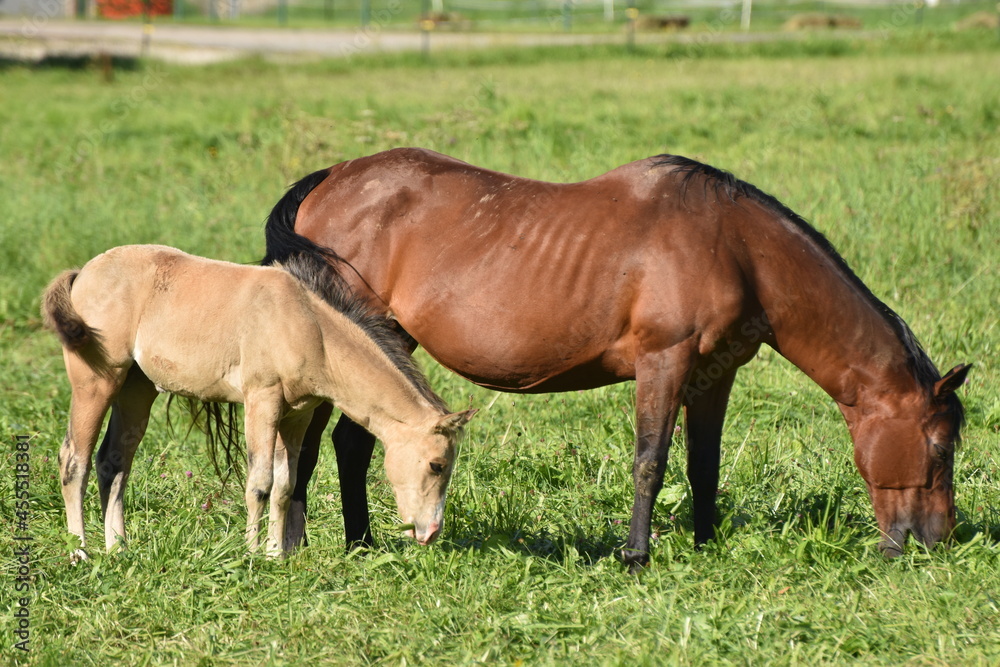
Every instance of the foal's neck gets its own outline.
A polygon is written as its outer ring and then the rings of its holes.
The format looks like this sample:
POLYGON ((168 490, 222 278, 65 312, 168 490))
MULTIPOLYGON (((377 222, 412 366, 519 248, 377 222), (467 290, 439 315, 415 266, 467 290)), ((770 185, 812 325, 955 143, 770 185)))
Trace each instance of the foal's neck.
POLYGON ((316 391, 317 395, 332 402, 354 421, 385 442, 385 435, 407 427, 419 425, 441 416, 433 406, 362 329, 340 314, 329 313, 321 321, 326 359, 325 369, 316 391))

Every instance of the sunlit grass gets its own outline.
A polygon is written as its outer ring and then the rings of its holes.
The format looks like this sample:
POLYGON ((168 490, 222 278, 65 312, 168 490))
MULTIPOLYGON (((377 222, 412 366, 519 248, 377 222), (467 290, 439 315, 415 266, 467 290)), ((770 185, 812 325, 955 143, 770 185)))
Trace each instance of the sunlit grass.
MULTIPOLYGON (((195 70, 147 64, 106 84, 95 71, 0 69, 6 104, 0 106, 0 433, 31 435, 33 574, 31 661, 37 664, 157 663, 206 664, 596 663, 601 664, 990 664, 1000 658, 1000 509, 998 336, 1000 168, 995 91, 986 80, 1000 65, 1000 51, 985 39, 932 34, 924 42, 845 44, 839 54, 758 47, 548 55, 458 55, 429 63, 398 57, 296 66, 247 61, 195 70), (690 507, 679 435, 654 517, 653 564, 640 578, 627 575, 614 556, 627 535, 631 501, 632 385, 546 396, 497 395, 464 382, 418 353, 434 387, 455 407, 483 407, 468 429, 452 486, 443 538, 423 549, 390 530, 399 522, 378 455, 369 476, 378 547, 370 554, 345 554, 333 452, 324 449, 311 498, 310 547, 286 562, 269 561, 244 553, 242 490, 216 480, 199 439, 168 430, 161 401, 137 459, 125 505, 132 539, 128 551, 70 567, 55 456, 67 418, 68 392, 56 341, 38 327, 37 296, 54 273, 120 243, 159 242, 215 257, 250 263, 263 255, 262 220, 289 183, 320 166, 399 145, 421 145, 499 170, 552 180, 582 180, 629 161, 669 150, 725 167, 781 199, 827 235, 868 285, 908 321, 940 368, 971 360, 976 365, 962 393, 970 419, 956 465, 960 527, 952 550, 912 550, 893 563, 878 556, 873 517, 841 417, 827 396, 779 356, 765 350, 738 377, 724 432, 719 541, 701 552, 693 551, 690 507)), ((13 454, 8 448, 0 484, 0 515, 13 516, 13 454)), ((99 501, 91 487, 86 526, 100 544, 99 501)), ((13 566, 7 564, 3 601, 12 599, 13 566)), ((5 529, 0 544, 9 555, 11 532, 5 529)))

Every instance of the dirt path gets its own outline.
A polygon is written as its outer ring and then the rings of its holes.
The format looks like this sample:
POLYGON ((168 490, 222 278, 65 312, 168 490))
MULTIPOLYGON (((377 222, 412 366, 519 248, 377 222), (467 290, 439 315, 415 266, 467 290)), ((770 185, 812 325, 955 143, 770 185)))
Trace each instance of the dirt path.
MULTIPOLYGON (((352 30, 286 29, 257 29, 223 26, 192 26, 165 24, 154 26, 148 42, 148 56, 176 63, 200 64, 257 54, 273 58, 316 58, 347 57, 366 52, 420 51, 424 46, 424 35, 417 31, 384 30, 377 24, 352 30)), ((0 57, 37 61, 49 57, 84 56, 102 53, 124 57, 140 57, 143 47, 143 26, 138 23, 56 21, 39 16, 0 20, 0 57)), ((524 33, 434 32, 428 36, 430 50, 486 48, 496 46, 580 45, 625 42, 625 34, 524 33)), ((765 41, 802 38, 802 33, 727 33, 641 34, 636 39, 641 43, 658 43, 669 41, 703 43, 726 41, 765 41)))

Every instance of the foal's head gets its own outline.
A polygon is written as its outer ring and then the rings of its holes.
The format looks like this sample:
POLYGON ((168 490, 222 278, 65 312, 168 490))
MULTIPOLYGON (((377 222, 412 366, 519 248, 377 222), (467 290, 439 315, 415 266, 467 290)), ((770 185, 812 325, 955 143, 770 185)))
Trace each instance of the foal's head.
POLYGON ((463 427, 477 410, 468 410, 445 415, 424 429, 407 429, 396 441, 385 441, 385 467, 388 478, 393 487, 399 512, 404 523, 414 525, 406 533, 423 545, 429 544, 437 538, 443 526, 443 517, 446 493, 456 455, 457 443, 463 427))
POLYGON ((894 399, 890 411, 862 417, 852 429, 855 445, 855 461, 866 482, 882 537, 879 548, 887 557, 901 556, 908 535, 912 533, 919 542, 929 547, 949 537, 955 526, 953 471, 954 453, 963 419, 963 410, 955 391, 965 381, 970 365, 956 367, 934 384, 932 390, 917 398, 894 399))

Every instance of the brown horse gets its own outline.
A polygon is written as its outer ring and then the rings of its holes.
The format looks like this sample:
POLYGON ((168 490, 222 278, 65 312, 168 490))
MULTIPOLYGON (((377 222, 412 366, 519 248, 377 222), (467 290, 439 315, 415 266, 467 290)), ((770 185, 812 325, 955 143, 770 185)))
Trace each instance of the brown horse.
MULTIPOLYGON (((735 373, 765 342, 807 374, 838 403, 853 438, 856 464, 867 485, 887 556, 900 555, 909 532, 928 547, 947 537, 954 527, 953 455, 964 414, 956 394, 970 366, 958 366, 942 378, 905 323, 860 281, 822 235, 772 197, 722 171, 682 157, 664 155, 635 162, 581 183, 551 184, 494 172, 425 150, 398 149, 336 165, 303 178, 274 208, 267 223, 267 263, 301 251, 326 257, 332 280, 341 281, 391 317, 438 361, 478 385, 509 392, 542 392, 584 389, 635 378, 637 404, 634 507, 623 559, 634 568, 648 562, 651 511, 662 482, 677 411, 684 408, 696 543, 712 540, 723 420, 735 373)), ((371 540, 363 479, 373 443, 344 416, 334 431, 348 539, 351 543, 371 540)), ((325 413, 317 415, 304 445, 292 512, 301 512, 325 413)))
POLYGON ((425 383, 397 337, 380 329, 381 324, 329 285, 316 281, 309 258, 288 257, 285 269, 245 266, 195 257, 165 246, 123 246, 99 255, 78 271, 65 271, 52 282, 43 298, 43 315, 48 326, 60 336, 72 392, 69 428, 58 458, 69 529, 82 543, 74 558, 86 558, 82 504, 94 448, 109 406, 113 413, 96 461, 108 551, 125 537, 122 501, 134 454, 145 433, 151 406, 160 390, 208 401, 244 403, 248 461, 246 500, 248 508, 247 540, 252 550, 259 545, 259 526, 266 500, 271 499, 267 552, 273 556, 295 545, 284 541, 288 506, 295 483, 300 444, 316 407, 328 400, 384 441, 387 470, 404 521, 414 524, 410 532, 422 545, 431 542, 441 530, 445 495, 454 460, 456 438, 473 411, 451 414, 425 383))

